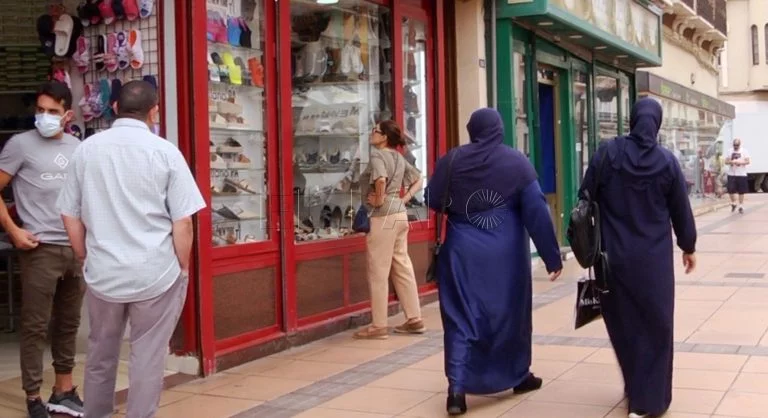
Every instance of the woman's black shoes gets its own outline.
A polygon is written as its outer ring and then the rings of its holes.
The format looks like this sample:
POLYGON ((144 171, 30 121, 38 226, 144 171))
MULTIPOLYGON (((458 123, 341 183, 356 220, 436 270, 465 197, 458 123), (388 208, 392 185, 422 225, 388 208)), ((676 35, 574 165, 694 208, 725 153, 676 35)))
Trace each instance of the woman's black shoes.
POLYGON ((464 394, 457 394, 449 393, 447 399, 447 413, 452 416, 462 415, 466 413, 467 409, 466 398, 464 394))
POLYGON ((514 388, 514 394, 522 394, 540 389, 542 386, 542 379, 534 376, 533 374, 529 374, 527 378, 520 384, 514 388))

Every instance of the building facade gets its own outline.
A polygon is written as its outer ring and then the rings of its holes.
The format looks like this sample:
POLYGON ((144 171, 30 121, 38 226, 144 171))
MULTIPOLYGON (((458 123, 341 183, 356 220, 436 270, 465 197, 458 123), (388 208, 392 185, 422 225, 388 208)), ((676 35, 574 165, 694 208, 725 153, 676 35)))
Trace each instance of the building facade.
MULTIPOLYGON (((761 152, 761 144, 765 141, 764 134, 765 118, 768 113, 768 2, 759 0, 729 0, 727 5, 728 11, 728 40, 720 59, 721 66, 720 91, 721 97, 736 107, 736 117, 733 128, 734 136, 742 139, 748 149, 761 152)), ((751 188, 756 191, 768 191, 768 182, 765 175, 768 169, 759 155, 755 155, 754 164, 749 166, 751 188)))

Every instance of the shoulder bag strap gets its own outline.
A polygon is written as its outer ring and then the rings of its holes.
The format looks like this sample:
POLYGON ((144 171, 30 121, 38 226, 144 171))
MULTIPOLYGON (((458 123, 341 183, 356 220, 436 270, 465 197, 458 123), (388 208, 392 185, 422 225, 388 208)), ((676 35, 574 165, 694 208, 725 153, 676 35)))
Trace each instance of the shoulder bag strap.
POLYGON ((436 222, 436 228, 437 236, 436 243, 438 246, 442 244, 443 240, 442 233, 443 218, 446 214, 447 209, 450 202, 451 180, 453 162, 459 150, 454 150, 448 163, 448 172, 446 178, 446 183, 443 194, 441 205, 441 210, 437 213, 436 222))

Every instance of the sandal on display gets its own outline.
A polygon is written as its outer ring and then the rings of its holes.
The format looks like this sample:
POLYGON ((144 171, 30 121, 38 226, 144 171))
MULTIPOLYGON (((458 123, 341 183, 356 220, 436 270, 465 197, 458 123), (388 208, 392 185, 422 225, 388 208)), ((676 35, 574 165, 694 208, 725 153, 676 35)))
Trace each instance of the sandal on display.
POLYGON ((113 79, 111 83, 111 85, 110 106, 117 102, 119 99, 120 92, 122 87, 122 83, 120 79, 113 79))
POLYGON ((329 206, 324 206, 321 211, 320 217, 322 228, 330 228, 331 226, 332 216, 332 212, 329 206))
POLYGON ((99 0, 98 4, 98 8, 101 16, 105 25, 111 25, 115 20, 115 16, 114 11, 112 5, 112 0, 99 0))
POLYGON ((250 58, 248 61, 248 66, 251 72, 254 87, 255 86, 264 88, 264 69, 260 61, 256 58, 250 58))
POLYGON ((246 180, 226 179, 224 183, 234 187, 249 194, 257 194, 257 193, 246 180))
POLYGON ((140 17, 145 19, 151 16, 153 11, 154 5, 154 0, 139 0, 140 2, 140 17))
POLYGON ((218 151, 222 153, 243 153, 243 147, 238 141, 233 138, 228 138, 223 144, 219 146, 218 151))
POLYGON ((241 33, 239 42, 242 47, 248 48, 252 48, 252 32, 245 19, 239 18, 237 22, 240 26, 241 30, 241 33))
POLYGON ((91 25, 90 19, 90 15, 88 11, 87 6, 90 2, 86 1, 82 1, 77 7, 77 15, 81 22, 84 27, 87 27, 91 25))
POLYGON ((106 79, 101 79, 99 85, 99 100, 104 110, 102 116, 111 119, 114 115, 113 109, 110 105, 111 91, 110 82, 106 79))
POLYGON ((249 169, 253 167, 252 162, 248 157, 243 154, 239 154, 233 161, 228 163, 228 168, 235 169, 249 169))
POLYGON ((130 67, 130 58, 128 40, 128 36, 126 32, 121 31, 116 34, 116 53, 119 70, 124 70, 130 67))
POLYGON ((229 52, 224 52, 222 56, 223 63, 227 68, 229 72, 230 82, 235 85, 242 85, 242 71, 240 67, 235 63, 233 55, 229 52))
POLYGON ((227 164, 222 157, 218 154, 214 153, 210 153, 210 168, 216 170, 223 170, 227 169, 227 164))
POLYGON ((125 13, 126 19, 129 21, 134 21, 138 18, 140 13, 138 4, 136 0, 123 0, 123 6, 125 13))
POLYGON ((129 53, 131 58, 130 63, 131 68, 138 70, 143 66, 144 62, 144 52, 142 46, 141 34, 139 30, 131 30, 129 34, 129 42, 128 40, 129 48, 129 53))
POLYGON ((252 76, 252 72, 247 70, 246 66, 241 57, 235 57, 234 60, 235 65, 240 69, 242 76, 242 81, 243 85, 254 85, 252 76))
POLYGON ((90 104, 89 100, 90 94, 91 96, 92 85, 86 82, 83 87, 83 91, 84 93, 78 104, 80 106, 83 119, 85 122, 89 122, 93 120, 96 116, 90 104))
POLYGON ((226 218, 236 220, 244 220, 255 219, 259 218, 258 214, 247 210, 237 205, 224 205, 219 209, 217 211, 218 213, 226 218))
POLYGON ((116 20, 124 20, 126 17, 126 12, 123 4, 124 0, 112 0, 112 8, 115 15, 116 20))
POLYGON ((215 52, 211 53, 211 58, 213 62, 218 68, 220 81, 223 83, 231 84, 230 76, 228 67, 227 67, 219 54, 215 52))
POLYGON ((105 59, 105 55, 107 46, 107 40, 105 35, 98 35, 97 38, 96 52, 93 56, 94 66, 97 71, 102 71, 106 69, 105 59))
POLYGON ((117 52, 118 46, 118 41, 116 33, 110 33, 106 35, 106 52, 104 55, 104 60, 106 67, 107 71, 112 73, 116 71, 119 67, 117 52))
POLYGON ((85 73, 89 70, 90 64, 90 43, 89 39, 84 36, 80 36, 77 40, 77 50, 73 56, 73 60, 75 63, 80 73, 85 73))
POLYGON ((240 46, 241 37, 242 33, 242 28, 238 21, 238 19, 234 17, 229 17, 227 20, 227 39, 229 44, 233 46, 240 46))

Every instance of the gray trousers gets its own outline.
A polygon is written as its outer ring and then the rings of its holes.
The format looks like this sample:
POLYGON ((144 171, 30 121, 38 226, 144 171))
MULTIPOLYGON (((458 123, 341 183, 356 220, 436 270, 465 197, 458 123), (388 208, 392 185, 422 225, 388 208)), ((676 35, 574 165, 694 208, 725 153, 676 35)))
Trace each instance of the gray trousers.
POLYGON ((154 299, 132 303, 112 303, 101 300, 88 289, 86 297, 90 325, 84 387, 85 418, 112 418, 115 407, 114 396, 121 345, 127 321, 130 321, 130 344, 129 387, 126 418, 153 418, 157 411, 164 382, 165 360, 171 338, 180 316, 187 295, 188 277, 183 274, 169 290, 154 299))

